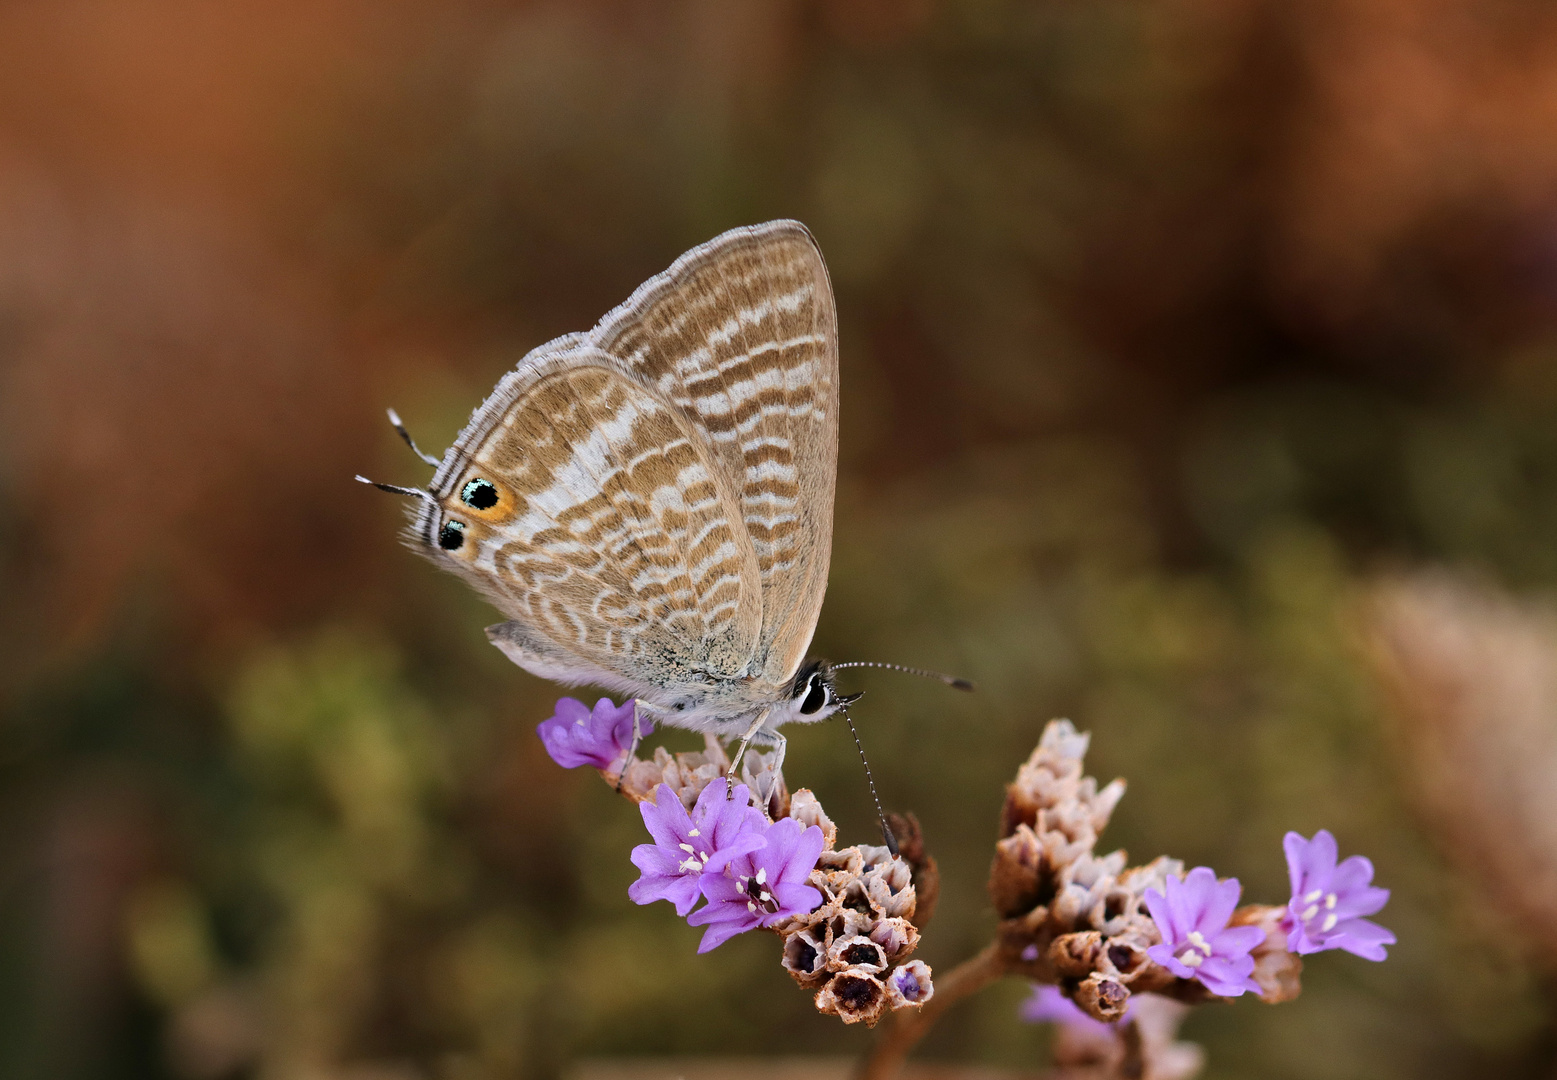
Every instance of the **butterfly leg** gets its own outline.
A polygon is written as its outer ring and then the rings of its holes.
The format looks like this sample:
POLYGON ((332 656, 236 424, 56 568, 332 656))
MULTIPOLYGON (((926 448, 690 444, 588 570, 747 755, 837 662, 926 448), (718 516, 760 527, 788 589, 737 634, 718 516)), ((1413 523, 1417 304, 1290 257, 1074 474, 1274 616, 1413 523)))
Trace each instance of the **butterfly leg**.
POLYGON ((727 788, 727 794, 733 791, 733 786, 739 775, 740 765, 747 751, 749 744, 756 735, 768 717, 770 710, 764 709, 759 712, 750 726, 741 739, 737 751, 732 760, 728 772, 731 781, 727 788))
POLYGON ((754 741, 774 748, 769 761, 764 761, 759 769, 741 777, 755 792, 754 803, 771 814, 770 804, 773 796, 783 783, 782 769, 787 746, 787 739, 776 731, 759 731, 754 735, 754 741))
POLYGON ((656 711, 651 705, 634 700, 633 725, 633 734, 630 746, 615 788, 616 792, 620 794, 628 764, 632 761, 643 737, 641 727, 640 715, 642 711, 656 711))

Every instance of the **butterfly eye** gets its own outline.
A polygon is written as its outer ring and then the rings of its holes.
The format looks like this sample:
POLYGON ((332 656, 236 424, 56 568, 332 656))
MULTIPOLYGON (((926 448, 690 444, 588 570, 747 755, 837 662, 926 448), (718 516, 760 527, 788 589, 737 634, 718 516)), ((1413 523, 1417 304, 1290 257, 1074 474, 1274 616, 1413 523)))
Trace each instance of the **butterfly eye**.
POLYGON ((462 522, 450 521, 444 524, 439 535, 439 545, 442 549, 450 551, 459 549, 465 540, 464 533, 465 527, 462 522))
POLYGON ((813 678, 808 685, 808 691, 804 700, 800 706, 800 713, 807 715, 812 715, 821 709, 826 703, 828 697, 827 688, 819 679, 813 678))
POLYGON ((474 508, 480 510, 488 509, 496 505, 500 499, 496 486, 489 480, 478 478, 471 480, 464 485, 460 493, 461 501, 474 508))

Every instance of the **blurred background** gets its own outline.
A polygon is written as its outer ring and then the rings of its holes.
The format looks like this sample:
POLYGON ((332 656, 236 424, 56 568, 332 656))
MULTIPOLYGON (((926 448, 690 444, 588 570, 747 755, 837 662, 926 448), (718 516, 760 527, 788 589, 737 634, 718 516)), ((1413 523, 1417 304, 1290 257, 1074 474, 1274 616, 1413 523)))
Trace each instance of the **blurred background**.
MULTIPOLYGON (((1281 834, 1328 827, 1395 892, 1380 920, 1401 938, 1386 964, 1332 952, 1310 959, 1299 1001, 1199 1009, 1187 1026, 1218 1078, 1552 1077, 1557 1068, 1557 198, 1557 10, 1544 0, 230 0, 8 0, 0 19, 0 1075, 21 1080, 494 1080, 556 1077, 582 1056, 859 1053, 869 1035, 818 1015, 780 969, 773 939, 749 934, 705 957, 670 908, 627 902, 638 816, 595 778, 555 768, 532 733, 559 693, 508 664, 482 637, 495 613, 397 542, 403 507, 350 477, 423 484, 427 474, 383 422, 390 404, 439 453, 497 379, 532 345, 588 325, 681 251, 728 227, 789 215, 807 222, 827 255, 840 303, 844 405, 834 567, 817 653, 931 665, 976 679, 979 695, 860 672, 862 733, 888 806, 917 813, 944 871, 942 901, 919 954, 942 972, 981 946, 994 925, 982 891, 1004 785, 1052 715, 1094 732, 1091 771, 1131 782, 1105 842, 1238 875, 1250 899, 1286 900, 1281 834)), ((1015 982, 958 1007, 922 1047, 930 1059, 1037 1070, 1047 1035, 1017 1022, 1015 982)), ((850 843, 874 838, 866 791, 846 730, 826 724, 791 739, 790 782, 817 789, 850 843)))

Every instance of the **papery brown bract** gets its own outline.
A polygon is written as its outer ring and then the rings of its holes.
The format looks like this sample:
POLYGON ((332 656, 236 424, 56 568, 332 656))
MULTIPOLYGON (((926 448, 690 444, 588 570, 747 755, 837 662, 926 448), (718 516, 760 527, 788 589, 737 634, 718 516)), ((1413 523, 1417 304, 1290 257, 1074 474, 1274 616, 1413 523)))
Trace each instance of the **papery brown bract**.
POLYGON ((1229 925, 1257 926, 1267 934, 1264 941, 1252 950, 1255 966, 1252 977, 1260 986, 1260 999, 1268 1004, 1275 1004, 1295 999, 1301 990, 1302 957, 1287 949, 1287 932, 1283 925, 1286 908, 1278 905, 1247 905, 1234 913, 1229 925))
MULTIPOLYGON (((1147 949, 1160 943, 1161 935, 1144 903, 1147 890, 1164 891, 1168 877, 1184 874, 1182 862, 1164 855, 1143 866, 1129 867, 1123 850, 1098 857, 1093 848, 1125 788, 1119 780, 1100 788, 1081 766, 1089 738, 1064 719, 1046 725, 1039 744, 1008 789, 988 885, 991 899, 1002 918, 997 937, 1007 967, 1041 982, 1056 983, 1086 1012, 1102 1022, 1118 1019, 1134 993, 1153 992, 1196 1003, 1212 996, 1198 981, 1179 978, 1146 956, 1147 949)), ((1263 953, 1273 993, 1296 994, 1295 968, 1263 953)))
MULTIPOLYGON (((815 1002, 820 1011, 837 1015, 847 1023, 863 1022, 872 1027, 887 1009, 914 1007, 929 999, 927 992, 920 1001, 889 993, 878 977, 908 958, 919 944, 919 930, 913 922, 917 900, 909 863, 882 846, 856 846, 836 851, 824 850, 810 880, 825 895, 823 905, 807 915, 794 917, 776 928, 785 939, 783 966, 800 985, 819 989, 815 1002), (879 1003, 862 980, 870 978, 882 992, 879 1003)), ((813 816, 821 811, 818 804, 813 812, 810 792, 801 792, 794 799, 813 816)), ((928 985, 929 968, 923 967, 923 978, 928 985)))
POLYGON ((888 1009, 888 996, 884 984, 872 975, 847 969, 829 981, 816 995, 816 1006, 819 1012, 837 1016, 847 1024, 864 1022, 867 1026, 874 1026, 888 1009))
POLYGON ((616 783, 620 774, 620 792, 635 801, 652 800, 660 783, 669 786, 689 812, 706 784, 727 775, 730 760, 718 740, 711 735, 705 737, 705 751, 672 754, 662 747, 655 747, 650 761, 634 757, 625 762, 620 773, 601 773, 608 782, 616 783))

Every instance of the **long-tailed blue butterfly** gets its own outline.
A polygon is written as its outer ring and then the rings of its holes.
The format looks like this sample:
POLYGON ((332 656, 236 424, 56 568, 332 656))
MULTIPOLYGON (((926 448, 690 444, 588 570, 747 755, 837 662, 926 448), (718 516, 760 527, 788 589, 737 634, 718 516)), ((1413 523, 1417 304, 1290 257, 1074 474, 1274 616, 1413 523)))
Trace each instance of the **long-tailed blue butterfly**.
POLYGON ((824 720, 854 699, 837 693, 830 664, 806 657, 822 604, 829 568, 838 441, 839 381, 836 310, 826 265, 810 232, 796 221, 780 220, 727 232, 683 255, 587 332, 564 335, 531 351, 503 378, 440 461, 427 490, 378 486, 421 498, 409 538, 429 559, 463 576, 509 618, 486 631, 494 644, 528 672, 566 685, 595 684, 629 694, 658 722, 729 738, 784 746, 782 724, 824 720))

